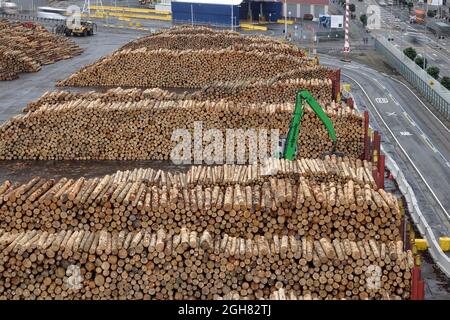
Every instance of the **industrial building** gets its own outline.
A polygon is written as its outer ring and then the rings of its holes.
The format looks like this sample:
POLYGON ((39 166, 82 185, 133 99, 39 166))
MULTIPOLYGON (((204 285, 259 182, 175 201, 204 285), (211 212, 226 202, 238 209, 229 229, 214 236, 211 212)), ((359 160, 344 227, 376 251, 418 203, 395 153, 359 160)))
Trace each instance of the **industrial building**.
POLYGON ((236 27, 240 25, 240 21, 247 20, 270 21, 275 22, 282 17, 282 2, 278 1, 261 1, 239 0, 177 0, 171 2, 173 23, 191 23, 196 25, 229 26, 232 24, 236 27))
POLYGON ((303 18, 305 14, 311 14, 315 18, 319 18, 319 16, 324 14, 328 14, 329 0, 287 0, 287 10, 284 9, 285 4, 283 1, 283 7, 282 14, 288 18, 303 18))
POLYGON ((313 18, 319 18, 319 16, 328 13, 329 0, 298 0, 276 1, 227 0, 176 0, 171 2, 173 21, 175 23, 189 23, 197 25, 226 26, 239 26, 241 21, 267 21, 274 22, 285 17, 291 19, 304 18, 304 14, 312 14, 313 18))

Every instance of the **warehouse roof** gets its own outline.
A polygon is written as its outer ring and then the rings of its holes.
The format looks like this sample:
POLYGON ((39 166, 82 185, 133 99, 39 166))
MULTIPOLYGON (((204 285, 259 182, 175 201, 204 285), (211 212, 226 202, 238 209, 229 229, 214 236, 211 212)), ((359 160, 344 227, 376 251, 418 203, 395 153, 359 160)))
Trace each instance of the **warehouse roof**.
POLYGON ((195 3, 208 4, 227 5, 239 5, 244 1, 242 0, 173 0, 173 2, 180 2, 195 3))

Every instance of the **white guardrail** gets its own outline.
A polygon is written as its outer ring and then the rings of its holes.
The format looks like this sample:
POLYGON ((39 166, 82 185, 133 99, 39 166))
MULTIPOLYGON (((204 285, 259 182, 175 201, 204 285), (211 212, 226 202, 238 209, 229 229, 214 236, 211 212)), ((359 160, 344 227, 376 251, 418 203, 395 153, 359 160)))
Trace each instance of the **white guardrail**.
POLYGON ((439 81, 433 78, 424 70, 404 55, 404 53, 381 36, 374 36, 375 42, 375 50, 382 53, 386 59, 387 62, 393 67, 425 97, 446 119, 450 119, 450 91, 442 86, 439 81))
POLYGON ((384 152, 386 159, 385 164, 392 174, 396 181, 402 194, 403 194, 406 200, 407 207, 415 224, 419 230, 420 234, 427 240, 428 245, 428 249, 433 259, 440 269, 450 278, 450 259, 442 250, 432 230, 421 211, 413 190, 395 161, 384 152))
MULTIPOLYGON (((385 155, 385 165, 389 170, 396 181, 402 194, 405 197, 407 209, 411 216, 414 223, 417 227, 422 237, 426 239, 428 244, 428 249, 435 263, 446 276, 450 278, 450 259, 441 248, 440 245, 422 212, 418 204, 414 191, 406 179, 396 162, 384 150, 382 145, 381 149, 385 155)), ((351 92, 350 95, 354 102, 355 109, 359 110, 356 102, 351 92)))

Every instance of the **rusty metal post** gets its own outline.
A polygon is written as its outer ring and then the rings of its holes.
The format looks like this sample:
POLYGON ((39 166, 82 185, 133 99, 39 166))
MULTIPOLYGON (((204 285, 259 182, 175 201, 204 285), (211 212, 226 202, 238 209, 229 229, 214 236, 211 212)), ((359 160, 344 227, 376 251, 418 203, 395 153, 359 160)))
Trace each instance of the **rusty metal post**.
POLYGON ((377 165, 378 167, 378 187, 382 189, 384 189, 385 175, 385 155, 380 153, 377 165))
POLYGON ((369 128, 369 115, 368 111, 365 111, 364 114, 364 147, 363 160, 365 160, 369 161, 369 149, 370 145, 369 128))

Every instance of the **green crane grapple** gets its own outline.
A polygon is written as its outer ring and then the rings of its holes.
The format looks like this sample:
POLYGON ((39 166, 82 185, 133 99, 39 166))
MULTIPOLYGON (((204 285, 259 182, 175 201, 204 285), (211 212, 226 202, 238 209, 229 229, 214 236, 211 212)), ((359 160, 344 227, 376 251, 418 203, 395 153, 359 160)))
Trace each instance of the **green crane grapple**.
POLYGON ((337 140, 335 131, 332 122, 322 108, 308 90, 302 90, 297 92, 294 112, 289 129, 287 137, 281 143, 282 147, 280 156, 285 159, 292 160, 296 158, 299 133, 304 112, 304 107, 303 105, 305 100, 315 113, 324 124, 333 143, 331 152, 323 154, 323 156, 330 155, 343 156, 343 154, 336 151, 336 146, 337 140))

